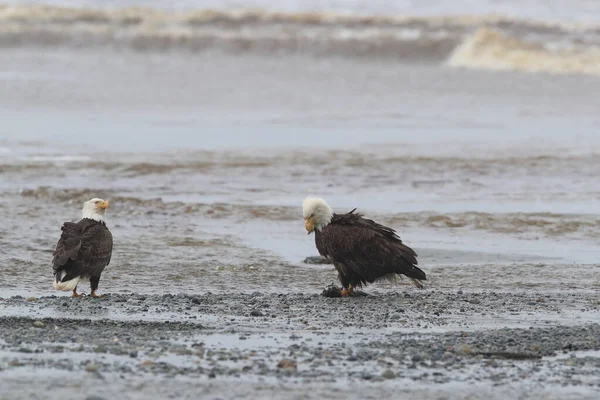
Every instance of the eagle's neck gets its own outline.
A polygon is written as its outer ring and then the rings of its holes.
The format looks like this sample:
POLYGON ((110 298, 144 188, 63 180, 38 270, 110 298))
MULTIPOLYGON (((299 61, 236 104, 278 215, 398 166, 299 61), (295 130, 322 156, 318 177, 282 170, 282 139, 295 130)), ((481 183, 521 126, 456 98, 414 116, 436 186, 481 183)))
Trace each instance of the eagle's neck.
POLYGON ((98 224, 99 224, 105 227, 106 227, 106 222, 104 221, 100 221, 88 218, 84 218, 80 221, 84 221, 88 223, 88 227, 89 225, 98 224))
POLYGON ((105 216, 93 211, 85 210, 85 208, 82 212, 82 219, 87 219, 102 223, 104 225, 106 224, 106 220, 105 216))
POLYGON ((320 231, 330 224, 332 220, 333 216, 333 213, 321 213, 316 215, 315 217, 314 228, 315 226, 315 231, 320 231))

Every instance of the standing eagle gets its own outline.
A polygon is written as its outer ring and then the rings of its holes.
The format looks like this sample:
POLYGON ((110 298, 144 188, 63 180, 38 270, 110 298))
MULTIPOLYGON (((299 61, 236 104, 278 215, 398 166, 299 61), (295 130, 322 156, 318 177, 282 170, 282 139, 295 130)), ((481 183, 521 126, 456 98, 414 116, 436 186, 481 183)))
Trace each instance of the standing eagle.
POLYGON ((426 280, 426 273, 417 267, 417 255, 410 247, 406 246, 396 234, 394 229, 381 225, 369 219, 363 218, 361 214, 354 213, 355 209, 345 214, 335 214, 324 200, 320 198, 306 198, 303 202, 303 214, 305 222, 305 227, 309 234, 315 231, 315 243, 320 254, 332 261, 338 273, 338 277, 342 285, 342 296, 350 295, 355 287, 359 287, 378 280, 392 277, 396 274, 405 275, 411 279, 418 288, 423 288, 422 280, 426 280))
POLYGON ((61 228, 62 232, 53 255, 53 270, 55 277, 53 287, 57 290, 68 291, 72 290, 72 297, 80 297, 76 289, 80 279, 89 278, 91 287, 90 297, 103 297, 96 294, 101 274, 111 259, 113 243, 112 234, 106 226, 105 213, 108 206, 108 202, 98 198, 94 198, 84 203, 82 211, 82 219, 75 223, 66 221, 61 228))

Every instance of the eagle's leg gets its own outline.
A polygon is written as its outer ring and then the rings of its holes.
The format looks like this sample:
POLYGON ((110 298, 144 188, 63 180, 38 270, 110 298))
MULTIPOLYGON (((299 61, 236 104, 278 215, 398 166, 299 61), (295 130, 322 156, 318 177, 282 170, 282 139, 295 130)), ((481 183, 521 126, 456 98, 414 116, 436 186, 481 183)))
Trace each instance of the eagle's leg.
POLYGON ((98 289, 100 277, 90 277, 90 281, 91 289, 90 297, 99 298, 105 297, 103 296, 105 295, 97 295, 96 293, 97 287, 98 289))
POLYGON ((78 293, 77 292, 77 288, 76 286, 73 290, 72 295, 73 298, 81 297, 83 295, 78 293))
POLYGON ((343 297, 348 296, 352 294, 354 288, 353 287, 351 284, 349 284, 347 289, 345 288, 344 287, 341 291, 341 296, 343 297))

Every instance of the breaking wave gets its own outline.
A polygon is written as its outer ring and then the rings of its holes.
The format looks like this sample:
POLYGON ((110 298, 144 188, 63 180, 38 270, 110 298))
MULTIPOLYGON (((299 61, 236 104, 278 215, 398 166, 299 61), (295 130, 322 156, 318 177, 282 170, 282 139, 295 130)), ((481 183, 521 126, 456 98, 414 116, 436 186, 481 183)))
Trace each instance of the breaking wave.
POLYGON ((539 43, 523 41, 518 39, 512 38, 497 31, 485 28, 480 28, 454 51, 448 61, 449 66, 497 70, 515 70, 529 72, 538 72, 580 74, 600 75, 600 47, 586 48, 549 49, 539 43))
POLYGON ((600 74, 600 27, 591 25, 573 25, 490 16, 403 17, 346 15, 320 12, 306 13, 285 13, 256 10, 223 11, 211 10, 199 10, 174 13, 151 9, 133 8, 110 10, 25 5, 21 6, 0 6, 0 47, 53 46, 76 48, 102 47, 140 51, 161 51, 184 50, 195 52, 213 49, 229 52, 280 55, 286 53, 329 56, 366 57, 370 59, 388 59, 409 62, 446 62, 452 66, 492 69, 505 69, 535 72, 600 74))

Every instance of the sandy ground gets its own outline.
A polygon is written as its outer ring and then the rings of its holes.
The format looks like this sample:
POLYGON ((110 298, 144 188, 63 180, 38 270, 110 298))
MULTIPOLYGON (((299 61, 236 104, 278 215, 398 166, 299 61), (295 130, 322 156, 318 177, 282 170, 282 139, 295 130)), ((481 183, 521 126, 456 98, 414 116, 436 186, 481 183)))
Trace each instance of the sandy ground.
POLYGON ((0 377, 3 389, 0 398, 107 399, 117 395, 128 399, 191 398, 290 398, 297 399, 406 397, 417 398, 596 398, 600 383, 597 378, 600 367, 600 294, 587 292, 543 293, 511 293, 420 290, 406 288, 395 293, 371 291, 369 297, 326 298, 318 294, 279 294, 275 293, 180 295, 108 295, 102 299, 57 297, 25 298, 18 296, 0 300, 0 377))

